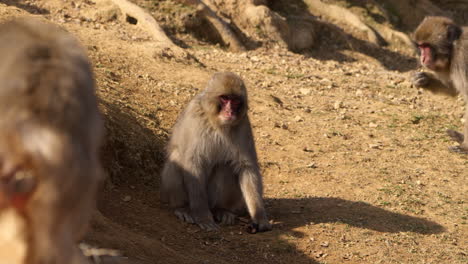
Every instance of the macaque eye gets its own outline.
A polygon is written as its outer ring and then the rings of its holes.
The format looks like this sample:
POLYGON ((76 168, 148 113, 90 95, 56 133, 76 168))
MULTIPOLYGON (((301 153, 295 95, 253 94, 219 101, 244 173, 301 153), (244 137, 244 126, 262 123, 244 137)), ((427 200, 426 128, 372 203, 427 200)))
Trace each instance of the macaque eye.
POLYGON ((221 95, 220 97, 219 95, 219 99, 223 105, 224 104, 230 101, 231 105, 236 106, 241 104, 241 100, 238 96, 234 95, 221 95))
POLYGON ((230 100, 231 100, 229 96, 225 95, 221 95, 219 98, 222 103, 224 104, 228 102, 230 100))
POLYGON ((13 184, 13 190, 17 193, 27 193, 31 192, 34 188, 36 184, 36 180, 32 172, 33 171, 25 170, 20 170, 15 173, 12 184, 13 184))
POLYGON ((420 48, 424 48, 422 49, 426 48, 429 48, 431 46, 429 44, 425 43, 417 43, 417 47, 420 48))

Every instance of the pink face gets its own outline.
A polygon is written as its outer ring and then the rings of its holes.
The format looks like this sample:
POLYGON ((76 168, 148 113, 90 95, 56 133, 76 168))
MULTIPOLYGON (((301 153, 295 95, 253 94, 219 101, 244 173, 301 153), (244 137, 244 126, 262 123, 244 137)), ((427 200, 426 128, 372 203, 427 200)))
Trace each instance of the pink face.
POLYGON ((420 57, 420 61, 422 65, 428 68, 433 70, 435 67, 433 59, 432 49, 431 48, 428 44, 424 43, 419 44, 418 42, 418 45, 417 45, 419 49, 421 54, 420 57))
POLYGON ((223 95, 219 97, 221 108, 219 115, 219 117, 223 123, 230 122, 237 120, 239 114, 242 106, 242 100, 239 96, 233 95, 223 95))

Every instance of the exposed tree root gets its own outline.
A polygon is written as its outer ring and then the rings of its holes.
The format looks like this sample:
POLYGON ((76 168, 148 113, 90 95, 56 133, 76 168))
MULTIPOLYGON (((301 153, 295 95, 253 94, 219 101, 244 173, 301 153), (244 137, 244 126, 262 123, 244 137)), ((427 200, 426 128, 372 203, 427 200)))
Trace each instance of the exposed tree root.
POLYGON ((369 41, 377 45, 381 46, 386 44, 386 42, 383 38, 375 29, 370 26, 366 24, 356 15, 350 11, 345 8, 335 5, 325 3, 319 0, 304 0, 309 6, 312 11, 317 14, 322 14, 333 19, 346 23, 355 28, 361 31, 366 33, 369 41))
POLYGON ((203 17, 210 23, 220 36, 222 40, 224 45, 228 46, 230 50, 236 52, 241 51, 245 51, 246 49, 244 45, 237 36, 235 32, 231 28, 229 24, 224 19, 217 15, 215 11, 209 6, 201 0, 180 0, 181 2, 186 4, 195 5, 199 14, 203 17))
MULTIPOLYGON (((164 31, 153 17, 153 16, 140 7, 127 0, 110 0, 110 1, 118 7, 125 16, 126 21, 139 27, 146 32, 153 38, 155 46, 154 53, 150 56, 158 56, 168 58, 172 58, 184 60, 189 59, 193 59, 197 61, 193 56, 178 46, 168 37, 164 31)), ((93 0, 96 2, 104 2, 109 0, 93 0)))

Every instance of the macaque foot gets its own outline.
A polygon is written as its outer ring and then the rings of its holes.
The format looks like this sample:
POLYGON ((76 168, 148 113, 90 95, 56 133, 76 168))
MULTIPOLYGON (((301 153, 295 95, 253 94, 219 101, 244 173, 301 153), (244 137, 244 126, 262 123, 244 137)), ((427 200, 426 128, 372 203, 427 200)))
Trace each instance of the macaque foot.
POLYGON ((193 224, 197 224, 200 228, 206 231, 215 231, 219 229, 219 227, 213 220, 211 216, 209 217, 193 217, 190 212, 190 208, 176 208, 174 212, 177 217, 181 220, 187 223, 193 224))
POLYGON ((468 154, 468 147, 467 147, 460 145, 458 146, 452 146, 448 147, 449 151, 456 153, 464 154, 468 154))
POLYGON ((213 221, 196 221, 197 225, 203 230, 208 231, 218 231, 219 229, 219 225, 218 225, 213 221))
POLYGON ((179 209, 175 209, 174 213, 179 219, 185 222, 192 224, 196 223, 190 214, 190 213, 188 208, 177 208, 179 209))
POLYGON ((450 136, 452 140, 461 144, 463 143, 464 139, 464 135, 461 133, 457 131, 450 129, 446 130, 446 132, 449 136, 450 136))
POLYGON ((234 225, 236 221, 236 217, 238 217, 233 213, 227 210, 223 209, 215 209, 214 212, 214 216, 216 221, 223 225, 234 225))

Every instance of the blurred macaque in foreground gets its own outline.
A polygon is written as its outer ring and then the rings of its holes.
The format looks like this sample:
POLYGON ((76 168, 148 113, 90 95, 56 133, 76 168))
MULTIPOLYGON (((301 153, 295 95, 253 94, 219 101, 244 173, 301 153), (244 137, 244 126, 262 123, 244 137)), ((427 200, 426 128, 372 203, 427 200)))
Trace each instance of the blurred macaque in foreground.
POLYGON ((77 245, 86 230, 94 207, 97 188, 102 175, 98 155, 103 129, 101 117, 98 109, 92 70, 85 52, 74 37, 58 27, 30 18, 24 18, 0 24, 0 204, 0 262, 11 264, 78 264, 87 263, 77 245))

